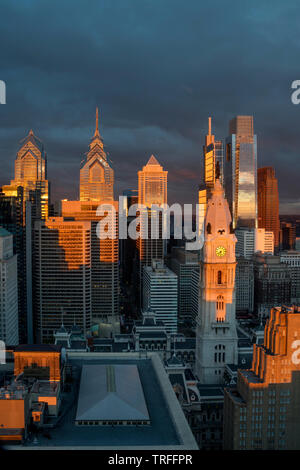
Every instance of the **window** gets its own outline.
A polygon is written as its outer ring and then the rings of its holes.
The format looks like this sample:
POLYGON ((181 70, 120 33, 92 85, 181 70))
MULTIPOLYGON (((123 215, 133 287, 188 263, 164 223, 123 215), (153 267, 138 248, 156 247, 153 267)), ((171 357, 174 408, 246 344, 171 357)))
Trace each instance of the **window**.
POLYGON ((222 284, 222 271, 218 271, 217 278, 217 282, 218 284, 222 284))

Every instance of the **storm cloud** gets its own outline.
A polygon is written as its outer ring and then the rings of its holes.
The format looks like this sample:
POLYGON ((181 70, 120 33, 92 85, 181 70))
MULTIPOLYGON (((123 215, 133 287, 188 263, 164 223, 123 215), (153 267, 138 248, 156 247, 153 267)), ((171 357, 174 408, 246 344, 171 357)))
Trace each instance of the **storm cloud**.
POLYGON ((95 106, 100 107, 100 130, 114 167, 117 195, 124 189, 137 188, 137 172, 153 153, 168 172, 169 202, 196 202, 201 156, 208 116, 212 116, 214 133, 219 140, 227 136, 229 119, 238 114, 253 114, 255 130, 258 137, 258 166, 273 165, 279 178, 281 212, 300 213, 300 131, 300 107, 291 103, 291 82, 300 78, 299 62, 300 48, 299 22, 300 6, 298 1, 237 0, 187 1, 173 0, 51 0, 2 0, 0 7, 0 79, 7 83, 7 105, 0 105, 0 155, 1 163, 0 184, 7 184, 13 177, 14 161, 19 142, 31 128, 44 143, 48 157, 48 178, 51 182, 53 199, 78 197, 79 166, 94 131, 95 106))

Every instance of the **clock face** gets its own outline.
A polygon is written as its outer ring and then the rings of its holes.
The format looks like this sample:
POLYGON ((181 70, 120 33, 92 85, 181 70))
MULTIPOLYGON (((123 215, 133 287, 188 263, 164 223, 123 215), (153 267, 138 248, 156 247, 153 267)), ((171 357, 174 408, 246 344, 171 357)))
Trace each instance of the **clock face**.
POLYGON ((216 255, 219 257, 223 257, 226 253, 226 248, 222 246, 218 246, 216 249, 216 255))

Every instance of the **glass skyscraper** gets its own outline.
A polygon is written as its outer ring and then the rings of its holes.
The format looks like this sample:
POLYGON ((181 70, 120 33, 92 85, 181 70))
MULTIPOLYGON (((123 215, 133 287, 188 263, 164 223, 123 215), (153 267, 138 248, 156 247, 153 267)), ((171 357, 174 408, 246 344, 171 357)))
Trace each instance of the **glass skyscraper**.
POLYGON ((224 164, 224 177, 226 196, 228 200, 233 220, 233 228, 240 227, 257 228, 257 138, 253 131, 253 116, 238 116, 230 121, 229 132, 229 136, 226 140, 226 156, 224 164))

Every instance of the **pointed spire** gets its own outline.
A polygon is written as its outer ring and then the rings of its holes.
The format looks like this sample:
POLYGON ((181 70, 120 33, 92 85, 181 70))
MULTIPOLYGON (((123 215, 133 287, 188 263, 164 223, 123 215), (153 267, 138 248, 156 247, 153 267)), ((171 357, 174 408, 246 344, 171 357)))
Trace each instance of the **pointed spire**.
POLYGON ((208 135, 211 136, 211 117, 209 117, 208 120, 208 135))
POLYGON ((99 128, 99 122, 98 111, 98 107, 96 107, 96 123, 94 137, 100 137, 99 128))
POLYGON ((34 134, 33 130, 31 128, 28 135, 33 136, 34 134))

